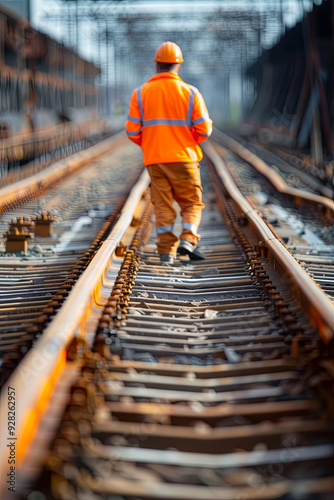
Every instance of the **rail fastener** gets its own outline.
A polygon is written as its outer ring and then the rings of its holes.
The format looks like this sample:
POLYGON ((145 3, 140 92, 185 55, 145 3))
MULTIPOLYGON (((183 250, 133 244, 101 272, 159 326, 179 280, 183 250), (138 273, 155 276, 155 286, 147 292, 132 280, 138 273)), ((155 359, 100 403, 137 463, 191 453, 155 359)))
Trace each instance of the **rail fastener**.
POLYGON ((27 252, 28 248, 28 240, 34 237, 33 233, 29 232, 29 230, 26 226, 20 227, 14 226, 10 226, 9 230, 6 234, 7 239, 6 242, 6 253, 12 253, 27 252))
POLYGON ((50 236, 52 232, 53 222, 55 222, 55 218, 53 216, 52 212, 47 212, 49 213, 43 213, 38 215, 34 217, 35 229, 35 235, 38 236, 45 237, 50 236))
POLYGON ((17 216, 16 219, 16 221, 12 219, 9 225, 12 228, 17 228, 19 229, 26 228, 31 232, 33 232, 34 227, 34 223, 31 219, 30 217, 17 216))
POLYGON ((123 257, 125 254, 127 249, 126 245, 122 242, 120 242, 116 248, 115 252, 116 256, 121 257, 123 257))

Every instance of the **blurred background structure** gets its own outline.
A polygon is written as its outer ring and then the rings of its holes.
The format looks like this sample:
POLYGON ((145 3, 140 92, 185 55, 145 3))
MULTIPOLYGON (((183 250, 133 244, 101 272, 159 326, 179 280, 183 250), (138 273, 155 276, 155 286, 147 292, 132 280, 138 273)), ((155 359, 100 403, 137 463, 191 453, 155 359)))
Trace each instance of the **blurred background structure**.
POLYGON ((14 10, 18 13, 25 17, 25 18, 30 19, 31 13, 31 0, 3 0, 2 2, 5 6, 9 7, 14 10))
POLYGON ((42 2, 35 0, 31 21, 41 29, 46 30, 100 65, 102 69, 101 84, 108 89, 108 111, 115 112, 127 106, 131 89, 151 76, 154 71, 153 57, 156 49, 163 41, 170 40, 180 45, 185 55, 185 62, 182 68, 182 77, 201 89, 217 122, 237 122, 241 117, 242 109, 251 104, 255 93, 254 84, 245 76, 245 69, 261 55, 262 51, 271 47, 278 41, 288 27, 292 26, 313 8, 313 0, 270 0, 266 2, 259 0, 246 1, 212 0, 201 2, 192 0, 178 1, 125 0, 121 1, 83 0, 46 0, 42 2), (220 103, 219 110, 215 104, 218 99, 220 103))
POLYGON ((57 41, 66 53, 70 50, 89 67, 89 62, 101 68, 90 74, 90 85, 94 79, 98 89, 96 95, 99 114, 112 117, 115 123, 121 123, 126 113, 132 90, 155 73, 153 60, 156 48, 164 41, 172 40, 181 46, 185 59, 180 76, 186 81, 198 87, 204 96, 216 126, 235 126, 242 122, 250 122, 260 127, 272 127, 286 138, 290 145, 311 149, 320 162, 324 153, 331 156, 333 148, 332 136, 334 116, 333 107, 333 0, 291 0, 208 0, 204 2, 195 0, 9 0, 3 2, 24 16, 29 16, 31 24, 35 29, 57 41))

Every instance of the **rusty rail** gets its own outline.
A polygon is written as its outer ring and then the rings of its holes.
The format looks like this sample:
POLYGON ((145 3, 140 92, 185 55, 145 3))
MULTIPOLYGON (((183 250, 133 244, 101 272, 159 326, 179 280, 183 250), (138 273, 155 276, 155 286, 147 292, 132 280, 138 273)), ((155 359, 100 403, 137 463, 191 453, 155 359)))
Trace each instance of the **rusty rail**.
MULTIPOLYGON (((20 462, 33 435, 39 418, 49 399, 53 386, 64 368, 66 361, 66 352, 74 338, 83 335, 85 321, 92 309, 100 306, 99 301, 103 300, 99 295, 104 287, 112 288, 113 282, 112 268, 119 266, 114 255, 115 250, 131 222, 136 209, 149 182, 149 177, 146 169, 132 190, 116 224, 91 263, 75 285, 71 293, 53 322, 49 325, 36 345, 24 358, 19 367, 5 384, 2 391, 0 402, 0 424, 2 431, 0 442, 0 458, 1 470, 8 458, 8 442, 7 425, 8 421, 7 402, 8 387, 15 387, 16 399, 20 402, 16 419, 15 437, 16 436, 17 461, 20 462)), ((107 144, 97 147, 98 155, 107 149, 107 144)), ((5 486, 5 478, 3 474, 1 479, 0 492, 5 486)), ((51 171, 50 176, 58 173, 51 171)))
POLYGON ((206 143, 203 148, 210 161, 214 164, 218 174, 225 188, 241 213, 244 214, 256 233, 260 246, 264 245, 267 248, 269 257, 275 263, 275 267, 279 270, 282 277, 295 285, 294 290, 295 297, 302 306, 309 317, 312 323, 317 329, 321 338, 326 345, 333 339, 334 333, 334 306, 326 294, 320 288, 305 270, 301 267, 297 261, 281 241, 279 241, 268 225, 261 217, 258 212, 243 196, 233 180, 223 160, 218 154, 210 143, 206 143))
POLYGON ((7 205, 12 205, 25 198, 30 196, 34 193, 38 192, 38 190, 47 188, 64 177, 72 173, 86 164, 90 161, 95 160, 113 148, 125 139, 125 134, 122 131, 111 138, 106 139, 88 150, 78 152, 53 164, 42 171, 25 179, 19 181, 0 189, 0 213, 7 205))
POLYGON ((219 131, 219 137, 230 150, 236 154, 246 162, 250 164, 262 175, 270 182, 279 193, 293 197, 297 202, 304 201, 317 205, 324 206, 326 215, 334 219, 334 201, 325 196, 317 195, 304 190, 288 186, 283 178, 272 168, 263 161, 263 160, 236 141, 225 134, 219 131))

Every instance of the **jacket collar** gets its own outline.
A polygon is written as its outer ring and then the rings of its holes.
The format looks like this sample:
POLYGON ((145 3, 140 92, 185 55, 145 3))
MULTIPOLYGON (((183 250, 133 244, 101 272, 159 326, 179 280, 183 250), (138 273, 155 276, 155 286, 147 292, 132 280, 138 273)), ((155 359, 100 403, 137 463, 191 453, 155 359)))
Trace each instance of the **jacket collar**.
POLYGON ((168 72, 161 72, 163 73, 158 73, 151 77, 148 81, 148 82, 160 79, 163 79, 168 78, 177 80, 182 81, 182 80, 179 76, 174 73, 168 72))

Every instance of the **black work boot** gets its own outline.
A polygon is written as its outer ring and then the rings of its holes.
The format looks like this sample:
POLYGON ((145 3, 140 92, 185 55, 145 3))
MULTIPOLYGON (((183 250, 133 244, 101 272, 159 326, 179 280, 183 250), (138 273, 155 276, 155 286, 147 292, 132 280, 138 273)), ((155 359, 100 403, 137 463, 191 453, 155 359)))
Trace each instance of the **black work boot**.
POLYGON ((206 258, 204 254, 199 248, 198 246, 186 240, 181 240, 179 245, 177 251, 180 255, 189 255, 190 260, 203 260, 206 258))
POLYGON ((171 254, 161 254, 160 257, 160 261, 161 265, 167 266, 169 265, 173 265, 174 263, 174 256, 171 254))

